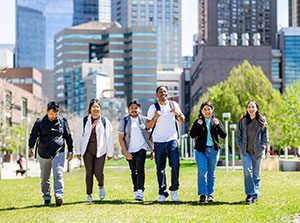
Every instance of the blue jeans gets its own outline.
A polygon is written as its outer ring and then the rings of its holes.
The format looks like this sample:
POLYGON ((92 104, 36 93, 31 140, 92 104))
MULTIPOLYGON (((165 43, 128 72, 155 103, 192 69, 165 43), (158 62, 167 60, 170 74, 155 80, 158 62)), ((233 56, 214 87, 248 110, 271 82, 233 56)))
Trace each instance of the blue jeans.
POLYGON ((43 195, 44 200, 51 200, 50 181, 51 167, 53 171, 54 186, 54 190, 55 198, 62 199, 63 197, 63 192, 64 184, 63 177, 64 161, 65 159, 64 152, 60 152, 62 153, 57 153, 55 157, 52 159, 46 159, 39 157, 38 156, 39 163, 40 161, 41 177, 41 187, 43 195))
POLYGON ((260 191, 260 177, 262 158, 260 157, 256 158, 255 156, 250 154, 246 152, 246 154, 242 155, 241 156, 243 165, 244 175, 244 179, 245 191, 246 195, 252 195, 253 198, 258 198, 260 191))
POLYGON ((213 146, 207 146, 206 149, 205 154, 202 153, 196 150, 195 151, 195 156, 198 169, 198 195, 212 195, 214 191, 215 177, 215 171, 216 167, 219 157, 219 150, 215 150, 213 146))
POLYGON ((159 194, 167 197, 168 193, 166 189, 167 188, 166 173, 166 158, 168 157, 169 161, 169 165, 171 168, 171 185, 169 188, 170 191, 174 191, 178 190, 179 186, 179 166, 180 168, 179 160, 179 156, 178 145, 176 140, 171 140, 171 141, 163 143, 154 143, 155 160, 157 171, 157 176, 159 188, 159 194))

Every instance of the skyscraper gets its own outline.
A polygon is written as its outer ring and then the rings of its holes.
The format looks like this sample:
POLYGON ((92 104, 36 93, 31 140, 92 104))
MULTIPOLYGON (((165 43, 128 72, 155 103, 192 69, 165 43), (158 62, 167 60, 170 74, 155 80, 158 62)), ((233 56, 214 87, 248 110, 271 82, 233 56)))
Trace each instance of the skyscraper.
POLYGON ((45 18, 42 12, 37 10, 21 6, 17 6, 17 26, 16 59, 16 67, 34 67, 40 69, 45 69, 45 18))
POLYGON ((237 45, 241 45, 241 37, 243 33, 249 33, 249 44, 253 46, 253 36, 256 32, 260 34, 260 41, 261 45, 270 45, 275 48, 276 44, 277 18, 277 0, 203 0, 199 0, 198 4, 199 18, 198 26, 199 40, 199 45, 218 46, 218 36, 223 35, 226 39, 226 45, 230 44, 229 43, 230 34, 237 33, 237 45))
POLYGON ((73 25, 77 25, 89 22, 89 21, 93 21, 110 22, 111 20, 111 0, 73 0, 73 6, 74 10, 73 19, 73 25))
POLYGON ((54 35, 64 29, 72 26, 73 12, 73 0, 63 0, 65 1, 57 0, 52 0, 50 1, 48 0, 46 5, 44 14, 46 19, 46 68, 49 69, 53 69, 54 65, 54 35))
POLYGON ((112 0, 112 21, 118 21, 123 27, 142 26, 157 26, 157 49, 158 69, 164 69, 176 67, 181 65, 181 0, 147 0, 149 1, 141 0, 112 0))
POLYGON ((289 26, 295 27, 299 27, 300 25, 300 1, 298 0, 289 0, 289 26))
MULTIPOLYGON (((155 101, 155 91, 157 84, 157 66, 156 31, 154 27, 140 27, 123 28, 117 23, 110 23, 90 22, 63 30, 55 35, 55 57, 56 101, 66 106, 70 112, 74 112, 72 105, 72 97, 75 100, 85 100, 85 92, 80 88, 82 83, 81 73, 77 70, 71 74, 68 74, 70 69, 79 64, 97 59, 110 58, 114 59, 114 95, 118 98, 124 98, 130 101, 134 99, 139 99, 145 109, 155 101), (70 79, 70 83, 66 82, 70 79)), ((84 101, 78 101, 79 104, 84 101)), ((79 110, 81 105, 78 105, 79 110)))

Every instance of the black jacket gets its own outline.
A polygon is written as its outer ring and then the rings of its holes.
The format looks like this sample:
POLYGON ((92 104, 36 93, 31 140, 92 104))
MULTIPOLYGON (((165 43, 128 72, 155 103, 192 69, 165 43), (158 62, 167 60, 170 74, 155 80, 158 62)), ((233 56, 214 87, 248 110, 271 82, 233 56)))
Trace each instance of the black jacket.
POLYGON ((38 138, 37 147, 39 156, 46 159, 53 158, 56 154, 60 152, 64 152, 65 145, 64 141, 65 139, 68 147, 68 152, 73 152, 73 142, 70 131, 68 123, 66 119, 58 115, 57 119, 50 121, 46 115, 42 119, 38 118, 34 124, 30 134, 29 143, 29 148, 33 148, 38 138))
MULTIPOLYGON (((205 153, 206 149, 207 135, 207 131, 208 131, 205 123, 205 119, 201 118, 203 122, 201 126, 198 122, 198 119, 195 120, 192 127, 190 131, 190 134, 191 138, 196 138, 195 146, 194 148, 198 151, 204 153, 205 153)), ((212 138, 214 144, 214 148, 217 150, 221 148, 219 144, 218 136, 222 137, 220 138, 225 138, 227 134, 221 122, 220 121, 218 125, 212 125, 210 130, 212 138)))

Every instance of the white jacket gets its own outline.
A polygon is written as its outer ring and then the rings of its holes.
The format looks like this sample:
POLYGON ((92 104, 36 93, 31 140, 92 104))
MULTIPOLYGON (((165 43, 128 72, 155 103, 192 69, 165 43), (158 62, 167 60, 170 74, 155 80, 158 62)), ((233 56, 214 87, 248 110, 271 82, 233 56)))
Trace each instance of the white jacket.
MULTIPOLYGON (((105 117, 106 122, 106 126, 105 129, 100 117, 98 122, 96 126, 97 148, 97 150, 96 157, 98 158, 104 155, 105 153, 108 157, 112 157, 114 152, 113 139, 113 129, 111 124, 109 120, 105 117)), ((84 155, 87 148, 90 137, 92 130, 92 125, 91 116, 89 113, 85 128, 83 132, 83 119, 81 119, 81 123, 79 123, 78 133, 77 136, 77 144, 75 148, 76 154, 79 154, 84 155)))

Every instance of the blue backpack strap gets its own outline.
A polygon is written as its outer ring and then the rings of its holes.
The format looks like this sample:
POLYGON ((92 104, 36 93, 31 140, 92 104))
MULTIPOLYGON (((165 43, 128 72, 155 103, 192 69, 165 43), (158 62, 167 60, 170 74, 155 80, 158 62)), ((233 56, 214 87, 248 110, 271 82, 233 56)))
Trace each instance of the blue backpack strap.
POLYGON ((126 127, 128 123, 128 116, 126 116, 123 118, 124 122, 124 138, 126 135, 126 127))
MULTIPOLYGON (((179 133, 178 124, 175 118, 175 127, 177 132, 177 136, 179 139, 179 133)), ((171 109, 173 109, 175 107, 174 102, 175 101, 169 100, 169 104, 171 109)))
POLYGON ((105 130, 106 127, 106 120, 104 116, 101 116, 101 121, 104 127, 105 130))
MULTIPOLYGON (((160 106, 158 102, 155 102, 154 105, 156 109, 156 111, 160 111, 160 106)), ((150 140, 154 131, 156 124, 154 124, 154 126, 152 128, 151 132, 149 136, 149 140, 150 140)))

